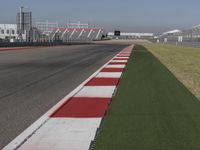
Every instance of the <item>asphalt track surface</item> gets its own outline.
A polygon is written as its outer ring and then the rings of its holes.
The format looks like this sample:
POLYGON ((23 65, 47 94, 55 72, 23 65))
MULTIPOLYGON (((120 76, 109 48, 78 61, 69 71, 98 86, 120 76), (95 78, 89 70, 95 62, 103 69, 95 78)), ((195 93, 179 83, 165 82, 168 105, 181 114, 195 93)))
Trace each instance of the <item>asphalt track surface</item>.
POLYGON ((113 57, 118 52, 126 46, 124 45, 91 45, 67 46, 31 49, 23 50, 1 51, 0 54, 0 149, 1 149, 14 139, 18 135, 23 131, 59 101, 93 73, 100 67, 113 57))

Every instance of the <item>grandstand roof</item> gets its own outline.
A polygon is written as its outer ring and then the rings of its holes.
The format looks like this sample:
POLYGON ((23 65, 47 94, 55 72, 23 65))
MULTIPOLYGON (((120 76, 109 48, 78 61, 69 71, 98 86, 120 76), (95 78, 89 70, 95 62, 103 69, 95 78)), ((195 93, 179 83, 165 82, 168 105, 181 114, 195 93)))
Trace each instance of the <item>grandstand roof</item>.
POLYGON ((200 24, 192 27, 190 28, 200 28, 200 24))
POLYGON ((69 30, 103 30, 103 28, 55 28, 55 30, 59 29, 60 31, 69 30))
POLYGON ((178 29, 176 29, 174 30, 168 31, 163 33, 163 35, 172 34, 176 33, 180 33, 182 31, 178 29))

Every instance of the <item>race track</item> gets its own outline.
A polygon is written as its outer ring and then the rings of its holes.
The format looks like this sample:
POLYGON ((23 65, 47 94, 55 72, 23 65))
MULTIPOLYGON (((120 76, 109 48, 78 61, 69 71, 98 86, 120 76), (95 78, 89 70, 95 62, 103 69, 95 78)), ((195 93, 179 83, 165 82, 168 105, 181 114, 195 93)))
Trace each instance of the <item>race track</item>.
POLYGON ((90 45, 70 46, 66 46, 43 48, 39 48, 23 50, 1 51, 0 54, 0 120, 1 118, 0 127, 0 149, 7 145, 12 140, 53 106, 61 99, 92 74, 100 67, 110 59, 118 52, 126 46, 121 45, 90 45))

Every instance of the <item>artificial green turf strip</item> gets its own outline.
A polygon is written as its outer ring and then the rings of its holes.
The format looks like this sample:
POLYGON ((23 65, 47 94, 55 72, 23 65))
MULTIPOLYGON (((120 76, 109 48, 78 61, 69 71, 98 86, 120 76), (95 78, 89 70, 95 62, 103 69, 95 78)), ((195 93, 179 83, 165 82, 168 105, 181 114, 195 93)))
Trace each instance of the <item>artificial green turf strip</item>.
POLYGON ((114 98, 109 112, 103 123, 97 138, 95 150, 200 150, 200 102, 176 79, 172 73, 168 71, 166 67, 159 62, 155 57, 142 46, 137 45, 135 48, 125 72, 123 76, 118 90, 114 98))

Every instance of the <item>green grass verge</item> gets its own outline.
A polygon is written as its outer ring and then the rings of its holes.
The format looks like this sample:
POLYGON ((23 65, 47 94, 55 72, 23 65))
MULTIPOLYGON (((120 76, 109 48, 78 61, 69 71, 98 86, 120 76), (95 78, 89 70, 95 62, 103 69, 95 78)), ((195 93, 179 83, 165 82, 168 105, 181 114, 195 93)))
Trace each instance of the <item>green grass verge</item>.
POLYGON ((181 46, 170 45, 156 44, 146 44, 145 47, 150 51, 176 76, 192 93, 196 95, 196 96, 200 101, 200 48, 196 48, 181 46))
POLYGON ((174 76, 167 68, 163 65, 149 52, 142 46, 137 45, 134 49, 134 54, 132 55, 117 92, 114 98, 108 115, 103 122, 100 133, 97 137, 97 140, 95 150, 200 150, 200 103, 174 76))

